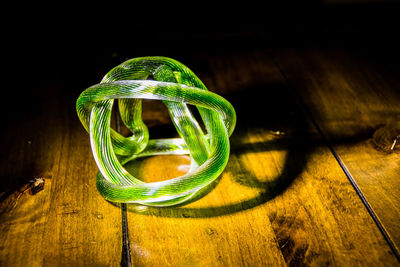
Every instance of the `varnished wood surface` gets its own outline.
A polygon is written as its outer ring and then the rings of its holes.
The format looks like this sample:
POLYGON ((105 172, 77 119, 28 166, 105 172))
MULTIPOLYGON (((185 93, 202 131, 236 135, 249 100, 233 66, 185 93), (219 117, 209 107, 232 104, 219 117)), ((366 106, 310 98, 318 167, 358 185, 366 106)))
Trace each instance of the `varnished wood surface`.
MULTIPOLYGON (((329 139, 333 147, 341 158, 396 246, 400 248, 400 146, 391 149, 395 137, 400 134, 400 97, 398 69, 394 69, 371 56, 366 58, 361 51, 353 52, 329 49, 284 49, 276 52, 277 60, 281 66, 283 71, 294 85, 324 133, 329 139), (344 140, 352 140, 351 144, 344 140)), ((395 57, 390 59, 395 62, 395 57)))
MULTIPOLYGON (((227 98, 235 107, 238 117, 237 129, 231 139, 231 156, 226 170, 203 198, 181 207, 157 208, 129 205, 127 214, 131 259, 133 266, 217 266, 378 265, 397 266, 398 261, 337 162, 287 87, 287 82, 266 50, 250 52, 242 51, 213 54, 199 54, 190 59, 176 58, 191 67, 211 90, 227 98)), ((44 108, 16 124, 12 124, 2 140, 1 176, 6 182, 3 190, 0 223, 0 262, 2 266, 69 266, 89 265, 102 266, 117 266, 121 263, 122 239, 121 211, 119 207, 107 202, 96 192, 95 181, 96 167, 90 151, 89 138, 75 114, 74 102, 81 88, 68 91, 70 85, 55 79, 55 83, 44 85, 43 94, 52 93, 51 97, 42 99, 44 108), (26 191, 18 193, 25 183, 34 176, 42 176, 46 178, 44 190, 34 195, 26 191)), ((189 162, 186 156, 159 156, 131 163, 126 167, 134 174, 147 181, 171 178, 186 172, 189 162)), ((150 128, 151 137, 166 137, 176 134, 163 108, 150 102, 144 105, 144 117, 150 128)), ((96 80, 93 74, 83 85, 96 80)))
POLYGON ((28 116, 4 134, 1 145, 9 150, 3 151, 1 165, 2 181, 18 186, 35 177, 44 177, 45 181, 44 189, 33 196, 29 190, 22 192, 19 188, 9 196, 5 193, 1 204, 0 229, 1 237, 0 266, 105 266, 114 265, 121 260, 121 211, 103 201, 97 192, 94 178, 97 171, 87 141, 87 136, 76 117, 72 98, 66 87, 58 88, 53 84, 41 92, 45 98, 33 116, 28 116))

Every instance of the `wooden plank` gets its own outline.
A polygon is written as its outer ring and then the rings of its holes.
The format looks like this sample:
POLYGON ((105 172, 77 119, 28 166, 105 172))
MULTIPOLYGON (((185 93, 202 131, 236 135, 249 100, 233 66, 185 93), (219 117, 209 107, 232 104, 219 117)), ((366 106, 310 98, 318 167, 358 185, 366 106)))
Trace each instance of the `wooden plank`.
POLYGON ((1 171, 2 182, 8 186, 3 188, 0 221, 0 266, 45 266, 118 265, 121 257, 121 216, 120 209, 103 202, 95 187, 96 166, 91 154, 89 140, 75 113, 74 106, 77 97, 59 83, 50 84, 38 91, 40 101, 37 103, 36 110, 32 111, 22 118, 16 118, 4 134, 1 143, 2 152, 1 171), (44 189, 33 196, 28 190, 17 189, 28 181, 35 177, 45 177, 44 189), (17 191, 6 191, 16 187, 17 191))
MULTIPOLYGON (((396 259, 335 160, 289 94, 284 81, 267 54, 263 52, 243 52, 216 56, 199 54, 194 62, 186 62, 184 58, 176 58, 192 68, 213 91, 223 95, 232 102, 238 113, 238 127, 231 139, 232 153, 226 170, 209 194, 203 198, 186 206, 160 209, 129 205, 128 215, 130 246, 134 265, 220 266, 218 265, 300 265, 304 264, 325 265, 329 264, 396 265, 396 259)), ((70 91, 72 85, 55 77, 55 83, 38 92, 41 105, 30 115, 11 125, 3 135, 0 144, 2 160, 0 164, 3 190, 2 199, 0 221, 0 266, 25 265, 119 265, 122 251, 121 210, 105 200, 96 192, 95 181, 96 167, 90 151, 89 139, 79 122, 74 110, 74 103, 78 94, 70 91), (46 177, 44 190, 32 196, 27 190, 21 194, 24 183, 36 176, 46 177)), ((184 157, 153 157, 129 165, 133 174, 151 179, 175 177, 187 171, 188 159, 184 157)), ((143 115, 149 123, 152 137, 164 137, 172 133, 167 116, 159 107, 154 112, 147 110, 143 115)), ((75 87, 84 82, 73 81, 75 87)), ((149 109, 155 103, 149 102, 149 109)))
MULTIPOLYGON (((321 142, 317 134, 290 95, 280 74, 264 51, 251 53, 244 52, 219 56, 199 55, 198 61, 189 63, 177 58, 192 68, 211 90, 225 96, 235 106, 238 116, 237 128, 231 139, 232 148, 230 161, 223 175, 206 196, 186 206, 159 209, 128 204, 128 219, 133 264, 140 266, 164 265, 169 266, 217 266, 300 265, 304 264, 325 265, 394 265, 398 262, 346 177, 330 152, 321 142)), ((186 157, 158 156, 128 164, 128 169, 135 175, 147 181, 176 177, 187 171, 189 162, 186 157)), ((144 116, 153 117, 145 113, 151 111, 144 109, 144 116)))
POLYGON ((294 86, 322 130, 331 142, 333 147, 348 169, 372 208, 388 233, 398 250, 400 246, 400 192, 399 188, 400 178, 400 159, 399 155, 400 147, 391 150, 390 148, 396 135, 400 134, 400 94, 398 89, 400 85, 399 73, 395 57, 388 51, 383 51, 367 53, 358 51, 357 53, 336 49, 282 49, 276 51, 276 58, 283 71, 294 86), (390 62, 382 55, 390 55, 390 62))

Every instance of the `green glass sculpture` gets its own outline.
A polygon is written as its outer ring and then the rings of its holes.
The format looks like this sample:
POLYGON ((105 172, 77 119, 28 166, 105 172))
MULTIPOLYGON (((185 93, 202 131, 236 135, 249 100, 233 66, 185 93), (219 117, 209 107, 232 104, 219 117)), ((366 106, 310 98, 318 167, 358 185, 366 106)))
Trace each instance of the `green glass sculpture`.
POLYGON ((211 183, 222 173, 228 161, 230 148, 229 137, 233 132, 236 121, 235 110, 229 102, 217 94, 210 92, 196 75, 182 63, 167 57, 142 57, 129 60, 112 69, 103 79, 100 84, 89 87, 79 97, 76 104, 77 112, 80 120, 90 136, 91 146, 94 158, 99 169, 96 180, 97 189, 104 198, 112 202, 135 203, 152 206, 170 206, 183 203, 195 196, 197 192, 211 183), (126 171, 123 165, 132 160, 142 157, 166 154, 190 154, 191 166, 190 171, 185 175, 165 181, 146 183, 134 177, 126 171), (142 99, 162 100, 167 107, 172 120, 181 138, 159 139, 149 139, 149 133, 141 118, 142 108, 142 99), (123 122, 132 133, 131 137, 125 137, 110 128, 111 112, 114 99, 118 99, 120 115, 123 122), (187 104, 196 105, 207 131, 206 136, 188 108, 187 104), (155 80, 147 80, 150 76, 155 80))

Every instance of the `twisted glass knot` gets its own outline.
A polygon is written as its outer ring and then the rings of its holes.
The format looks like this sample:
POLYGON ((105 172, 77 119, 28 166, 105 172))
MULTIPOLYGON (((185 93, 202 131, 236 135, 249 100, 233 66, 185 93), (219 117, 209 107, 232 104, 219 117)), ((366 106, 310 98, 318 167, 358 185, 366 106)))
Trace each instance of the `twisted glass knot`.
POLYGON ((104 198, 113 202, 136 203, 152 206, 170 206, 183 203, 191 198, 217 178, 223 171, 228 161, 230 148, 229 137, 232 133, 236 122, 236 114, 231 104, 220 96, 209 91, 197 76, 188 68, 178 61, 164 57, 141 57, 126 61, 108 72, 100 83, 86 89, 79 97, 76 104, 77 112, 80 120, 90 136, 91 148, 99 170, 96 180, 97 189, 104 198), (137 158, 164 154, 190 154, 191 162, 191 167, 188 173, 182 176, 168 180, 158 182, 146 183, 132 176, 122 165, 137 158), (181 138, 157 139, 149 139, 148 129, 141 119, 142 105, 142 99, 162 100, 167 108, 176 129, 181 138), (130 137, 125 137, 110 128, 111 112, 114 100, 118 98, 120 115, 123 122, 132 133, 130 137), (208 134, 205 134, 188 108, 187 104, 196 105, 208 134), (155 80, 146 80, 151 77, 155 80))

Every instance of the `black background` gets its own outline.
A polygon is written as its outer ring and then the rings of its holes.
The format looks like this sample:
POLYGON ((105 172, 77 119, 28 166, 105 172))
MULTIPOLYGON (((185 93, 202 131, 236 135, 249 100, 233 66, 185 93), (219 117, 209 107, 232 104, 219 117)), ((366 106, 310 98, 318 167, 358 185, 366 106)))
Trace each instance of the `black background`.
POLYGON ((242 1, 227 4, 204 2, 189 2, 182 4, 172 2, 159 4, 150 2, 100 3, 85 6, 77 5, 38 6, 38 5, 4 8, 2 23, 3 33, 2 43, 5 44, 4 54, 14 60, 35 60, 34 65, 44 66, 54 63, 75 65, 116 52, 130 56, 166 53, 178 53, 188 55, 204 52, 258 47, 291 46, 322 44, 341 46, 356 45, 365 47, 378 46, 395 46, 400 24, 400 2, 354 2, 331 4, 320 1, 275 1, 262 2, 242 1))

